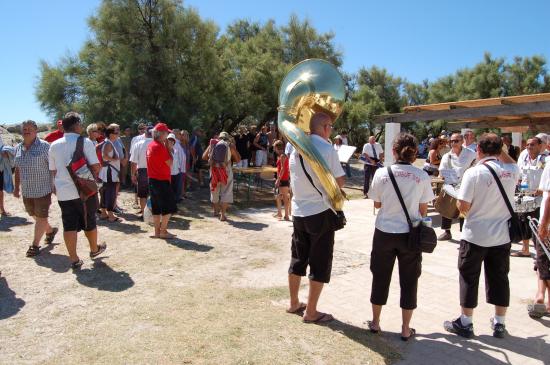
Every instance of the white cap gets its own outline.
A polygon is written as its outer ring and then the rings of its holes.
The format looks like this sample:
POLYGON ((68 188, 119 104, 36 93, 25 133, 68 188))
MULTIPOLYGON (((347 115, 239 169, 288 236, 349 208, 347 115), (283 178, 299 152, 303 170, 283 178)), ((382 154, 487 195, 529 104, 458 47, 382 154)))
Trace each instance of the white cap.
POLYGON ((173 133, 169 133, 171 134, 168 134, 167 138, 170 139, 172 139, 177 140, 175 134, 173 133))
POLYGON ((540 139, 541 139, 542 142, 546 144, 548 144, 549 140, 548 142, 548 137, 550 137, 546 134, 544 133, 540 133, 535 136, 540 139))

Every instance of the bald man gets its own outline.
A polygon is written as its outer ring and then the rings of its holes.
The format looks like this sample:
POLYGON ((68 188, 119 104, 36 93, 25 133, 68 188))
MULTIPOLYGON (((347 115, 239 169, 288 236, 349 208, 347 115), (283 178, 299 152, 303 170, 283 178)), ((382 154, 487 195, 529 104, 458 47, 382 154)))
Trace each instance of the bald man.
MULTIPOLYGON (((324 323, 334 319, 332 315, 317 311, 317 304, 324 284, 329 282, 331 273, 335 230, 332 225, 332 221, 334 214, 324 199, 327 195, 319 179, 307 161, 300 156, 295 149, 291 154, 289 161, 291 177, 291 186, 294 193, 292 200, 293 226, 291 257, 288 277, 290 297, 290 306, 287 310, 288 313, 303 314, 303 322, 308 323, 324 323), (307 304, 300 302, 298 294, 300 286, 301 277, 305 276, 309 264, 309 294, 307 304)), ((333 128, 333 120, 325 113, 316 113, 312 118, 310 124, 311 135, 309 137, 313 145, 320 153, 341 188, 344 184, 344 172, 339 161, 338 155, 328 140, 333 128)))

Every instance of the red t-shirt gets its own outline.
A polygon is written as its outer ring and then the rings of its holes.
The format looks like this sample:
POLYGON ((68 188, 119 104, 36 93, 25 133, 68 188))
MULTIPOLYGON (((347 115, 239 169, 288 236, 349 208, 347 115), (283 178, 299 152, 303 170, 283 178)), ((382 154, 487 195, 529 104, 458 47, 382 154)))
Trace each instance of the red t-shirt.
POLYGON ((286 157, 283 165, 281 163, 281 157, 279 157, 277 161, 277 175, 280 176, 280 180, 283 181, 288 181, 290 178, 289 162, 289 158, 287 157, 286 157), (284 165, 284 172, 282 175, 281 173, 283 169, 284 165))
POLYGON ((162 180, 171 181, 171 168, 166 163, 166 161, 172 159, 171 155, 165 145, 157 141, 153 140, 148 146, 146 153, 147 163, 147 173, 148 177, 158 180, 162 180))
POLYGON ((105 136, 103 134, 99 134, 96 140, 98 144, 104 141, 105 140, 105 136))
POLYGON ((52 143, 58 139, 62 138, 64 136, 64 132, 63 132, 60 130, 55 130, 55 131, 48 133, 44 138, 44 140, 51 144, 52 143))

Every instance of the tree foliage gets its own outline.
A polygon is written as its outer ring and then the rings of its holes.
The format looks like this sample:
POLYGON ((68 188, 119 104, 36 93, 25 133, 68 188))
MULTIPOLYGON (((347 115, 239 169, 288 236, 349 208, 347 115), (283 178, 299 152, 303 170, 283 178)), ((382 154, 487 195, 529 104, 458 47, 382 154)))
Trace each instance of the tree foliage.
MULTIPOLYGON (((71 109, 81 112, 87 122, 102 120, 113 121, 126 125, 143 120, 164 120, 174 127, 189 128, 200 125, 209 131, 232 130, 241 123, 262 123, 276 119, 279 84, 292 65, 308 58, 322 58, 340 67, 344 57, 335 44, 333 33, 319 33, 309 20, 292 15, 287 24, 279 26, 272 19, 264 23, 237 19, 221 33, 215 23, 202 19, 196 11, 183 5, 182 0, 103 0, 97 12, 89 18, 90 37, 76 55, 65 56, 56 64, 41 63, 36 95, 41 107, 55 120, 71 109)), ((539 56, 514 58, 510 63, 487 53, 478 64, 431 82, 412 83, 378 66, 363 67, 353 74, 344 74, 347 87, 347 99, 343 114, 336 124, 337 130, 347 129, 354 144, 359 145, 370 135, 382 136, 381 126, 373 124, 374 115, 400 112, 404 106, 440 102, 546 92, 550 92, 550 80, 545 59, 539 56)), ((411 123, 403 126, 423 139, 430 132, 435 134, 445 127, 445 120, 434 123, 411 123)))

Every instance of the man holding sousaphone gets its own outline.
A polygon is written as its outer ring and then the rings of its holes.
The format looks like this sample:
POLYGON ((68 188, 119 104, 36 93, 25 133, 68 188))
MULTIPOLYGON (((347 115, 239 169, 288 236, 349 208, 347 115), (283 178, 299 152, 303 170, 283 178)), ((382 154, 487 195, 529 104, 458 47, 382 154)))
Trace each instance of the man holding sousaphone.
POLYGON ((445 231, 438 238, 438 240, 452 240, 451 227, 453 219, 459 218, 461 230, 465 219, 459 217, 459 213, 456 207, 456 191, 455 186, 459 185, 465 171, 470 167, 476 159, 476 153, 469 149, 463 146, 464 138, 460 133, 456 132, 451 135, 450 144, 451 142, 451 151, 443 155, 439 169, 440 175, 444 177, 445 183, 444 189, 441 193, 436 202, 436 208, 442 216, 441 228, 445 231))

